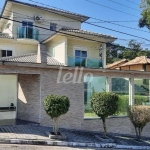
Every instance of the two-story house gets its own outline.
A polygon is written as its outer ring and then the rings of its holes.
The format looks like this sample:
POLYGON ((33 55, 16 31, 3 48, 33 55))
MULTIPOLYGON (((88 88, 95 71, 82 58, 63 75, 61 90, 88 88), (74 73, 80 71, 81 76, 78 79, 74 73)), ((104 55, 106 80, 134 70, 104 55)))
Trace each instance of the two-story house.
MULTIPOLYGON (((82 30, 81 26, 82 23, 89 19, 89 17, 67 11, 39 6, 14 0, 6 0, 1 14, 0 25, 0 89, 1 93, 0 102, 0 120, 14 119, 18 119, 35 122, 47 126, 52 126, 52 121, 49 116, 45 113, 43 106, 43 100, 50 94, 55 94, 68 96, 70 101, 70 108, 68 113, 61 117, 60 126, 65 128, 89 130, 99 130, 100 120, 95 120, 94 124, 92 120, 84 120, 84 102, 89 100, 91 89, 89 91, 89 79, 88 75, 92 75, 96 77, 91 81, 90 85, 95 85, 95 90, 97 91, 105 89, 110 92, 110 77, 118 76, 134 78, 134 74, 117 70, 109 70, 105 69, 106 65, 106 43, 112 43, 117 39, 113 36, 82 30)), ((130 103, 132 103, 133 95, 133 86, 131 86, 130 99, 130 103)), ((124 122, 127 121, 123 119, 123 121, 119 121, 117 128, 124 122)), ((133 85, 133 79, 129 82, 133 85)), ((115 129, 110 127, 110 131, 115 129)), ((111 120, 113 124, 113 119, 111 120)))

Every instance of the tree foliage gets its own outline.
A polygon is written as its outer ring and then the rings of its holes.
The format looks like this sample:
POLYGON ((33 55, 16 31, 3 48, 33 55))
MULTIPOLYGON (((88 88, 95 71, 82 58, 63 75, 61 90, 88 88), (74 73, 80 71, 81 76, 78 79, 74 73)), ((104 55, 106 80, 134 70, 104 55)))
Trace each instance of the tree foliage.
POLYGON ((143 8, 141 15, 142 16, 139 21, 139 26, 140 28, 147 27, 149 30, 150 28, 150 0, 141 0, 140 8, 143 8))
POLYGON ((107 133, 106 127, 106 123, 105 125, 106 119, 107 117, 111 115, 115 114, 116 111, 118 107, 118 100, 119 98, 117 94, 113 93, 106 92, 102 92, 98 93, 97 92, 93 93, 93 94, 91 98, 91 106, 93 110, 96 114, 97 115, 102 119, 103 123, 104 133, 105 138, 106 136, 106 131, 107 133))
POLYGON ((48 95, 44 101, 44 108, 46 112, 52 119, 55 118, 56 118, 68 112, 69 108, 70 105, 69 100, 66 96, 50 95, 48 95))
POLYGON ((129 106, 128 109, 128 115, 131 121, 135 128, 136 136, 137 140, 141 140, 141 134, 143 129, 146 125, 146 124, 150 122, 150 106, 146 106, 140 105, 142 106, 129 106))
POLYGON ((52 95, 48 95, 44 101, 44 108, 47 114, 54 120, 55 124, 53 129, 56 135, 58 132, 58 120, 60 116, 67 113, 69 109, 70 105, 70 103, 68 97, 64 96, 52 95))
POLYGON ((131 60, 135 58, 135 57, 142 56, 148 56, 150 55, 150 51, 147 49, 144 50, 142 47, 142 43, 140 42, 135 41, 137 40, 130 40, 128 44, 128 48, 118 45, 112 44, 114 45, 107 44, 107 51, 106 55, 107 59, 107 63, 109 64, 119 60, 126 59, 131 60))

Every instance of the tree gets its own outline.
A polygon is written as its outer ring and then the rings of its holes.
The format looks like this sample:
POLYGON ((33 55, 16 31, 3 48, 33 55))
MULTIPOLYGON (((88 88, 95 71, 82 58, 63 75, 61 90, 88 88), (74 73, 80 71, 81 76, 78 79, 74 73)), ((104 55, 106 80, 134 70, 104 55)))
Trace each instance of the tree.
POLYGON ((106 54, 107 64, 109 64, 122 59, 126 59, 131 60, 135 58, 135 57, 142 56, 148 56, 150 55, 150 51, 147 49, 144 50, 142 47, 142 44, 144 43, 138 42, 135 40, 130 40, 128 44, 128 47, 121 46, 117 44, 107 44, 107 50, 106 54))
POLYGON ((135 40, 130 40, 128 44, 128 48, 127 48, 122 52, 123 58, 130 60, 134 59, 135 57, 143 55, 145 53, 141 53, 143 50, 142 46, 141 48, 142 43, 138 42, 135 40))
POLYGON ((150 106, 146 106, 140 105, 142 106, 129 106, 128 109, 128 115, 135 129, 136 134, 136 138, 138 141, 141 140, 141 134, 143 129, 146 125, 146 124, 150 122, 150 106))
POLYGON ((44 101, 44 108, 46 112, 51 118, 51 120, 52 118, 54 122, 53 131, 55 134, 56 136, 58 133, 58 125, 59 117, 62 115, 67 113, 69 109, 70 105, 70 103, 68 97, 64 96, 52 95, 48 95, 44 101))
POLYGON ((147 27, 149 30, 150 28, 150 0, 141 0, 140 8, 144 8, 143 9, 141 14, 142 16, 139 21, 139 26, 140 28, 147 27))
POLYGON ((102 92, 98 93, 97 92, 93 93, 93 94, 91 98, 91 106, 93 110, 96 114, 97 115, 102 119, 104 131, 104 136, 106 137, 107 130, 106 127, 106 118, 111 115, 115 114, 115 113, 117 110, 118 106, 118 102, 119 98, 117 94, 113 93, 106 92, 102 92))

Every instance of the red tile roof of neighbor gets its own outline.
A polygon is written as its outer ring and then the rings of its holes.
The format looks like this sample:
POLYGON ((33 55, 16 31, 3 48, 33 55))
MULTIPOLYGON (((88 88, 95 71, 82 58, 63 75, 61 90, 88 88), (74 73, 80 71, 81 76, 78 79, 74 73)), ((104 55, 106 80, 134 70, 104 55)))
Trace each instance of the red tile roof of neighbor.
POLYGON ((124 64, 129 61, 126 59, 124 59, 113 63, 106 66, 107 69, 115 69, 120 67, 120 65, 124 64))
POLYGON ((120 66, 121 67, 134 65, 145 64, 150 64, 150 58, 149 58, 146 56, 139 56, 141 57, 136 57, 136 58, 120 66))

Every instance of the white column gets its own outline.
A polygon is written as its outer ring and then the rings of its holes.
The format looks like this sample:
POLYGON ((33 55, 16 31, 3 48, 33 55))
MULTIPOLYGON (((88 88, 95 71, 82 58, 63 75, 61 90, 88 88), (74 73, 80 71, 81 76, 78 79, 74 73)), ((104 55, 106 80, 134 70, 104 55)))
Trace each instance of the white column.
POLYGON ((106 44, 102 44, 102 60, 103 68, 106 68, 106 44))
POLYGON ((134 104, 134 78, 130 78, 129 81, 129 105, 133 106, 134 104))
POLYGON ((111 92, 112 90, 112 82, 111 77, 107 77, 106 80, 106 92, 111 92))
POLYGON ((64 63, 66 65, 68 65, 68 51, 67 53, 68 49, 68 40, 66 36, 65 39, 65 43, 64 47, 65 45, 65 50, 64 63))

